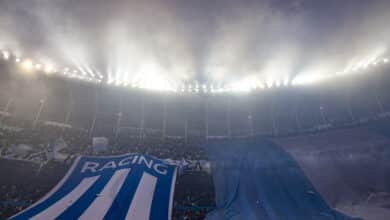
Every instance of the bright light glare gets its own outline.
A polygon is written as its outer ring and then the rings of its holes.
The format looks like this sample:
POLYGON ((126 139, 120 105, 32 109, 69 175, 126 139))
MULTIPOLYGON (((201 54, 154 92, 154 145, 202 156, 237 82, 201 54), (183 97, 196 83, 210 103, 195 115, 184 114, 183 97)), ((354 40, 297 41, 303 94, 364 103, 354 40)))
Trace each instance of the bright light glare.
POLYGON ((10 52, 6 51, 2 51, 2 55, 4 60, 8 60, 10 56, 10 52))
POLYGON ((44 69, 45 73, 52 73, 54 70, 55 69, 53 65, 51 64, 46 64, 44 69))
POLYGON ((248 77, 242 80, 229 84, 224 88, 228 91, 239 92, 250 92, 251 90, 256 88, 256 84, 257 80, 255 76, 248 76, 248 77))
POLYGON ((324 80, 328 77, 327 75, 319 74, 301 74, 303 75, 299 75, 291 82, 295 85, 305 85, 317 83, 324 80))
POLYGON ((263 83, 259 81, 258 83, 258 87, 262 89, 264 89, 265 88, 263 83))
POLYGON ((284 86, 287 86, 289 83, 289 78, 290 77, 286 76, 283 81, 284 86))
POLYGON ((42 65, 40 64, 36 64, 35 67, 36 70, 40 70, 42 67, 42 65))
POLYGON ((269 79, 269 81, 268 79, 266 83, 268 88, 272 88, 273 84, 273 80, 271 79, 269 79))
POLYGON ((142 85, 142 89, 143 88, 156 91, 174 91, 175 89, 173 85, 173 83, 166 79, 161 75, 153 73, 154 72, 150 72, 142 75, 142 77, 139 77, 140 84, 142 85))
POLYGON ((27 59, 25 60, 24 60, 22 64, 22 68, 27 71, 29 71, 33 68, 33 64, 31 60, 27 59))
MULTIPOLYGON (((76 78, 82 80, 98 82, 102 82, 102 78, 108 84, 119 86, 128 86, 158 91, 189 92, 201 92, 205 93, 224 92, 249 92, 253 90, 287 86, 292 85, 304 85, 317 83, 328 79, 342 75, 364 72, 364 69, 368 69, 388 63, 390 58, 381 57, 381 58, 376 57, 373 59, 368 59, 361 62, 351 64, 347 67, 337 72, 326 74, 325 70, 305 71, 293 78, 285 75, 279 75, 275 76, 267 75, 261 81, 254 75, 231 82, 224 82, 223 87, 220 83, 215 85, 204 83, 200 83, 196 81, 180 86, 164 73, 168 72, 154 61, 146 62, 137 69, 135 73, 129 74, 128 66, 120 66, 114 70, 115 74, 110 72, 104 76, 94 68, 86 65, 69 68, 67 67, 61 69, 63 74, 69 77, 76 78), (79 68, 77 70, 72 68, 79 68)), ((41 63, 34 63, 32 60, 23 58, 20 54, 16 54, 7 50, 0 50, 0 59, 8 60, 13 59, 17 64, 13 64, 28 72, 41 70, 48 74, 58 72, 54 65, 48 63, 52 61, 40 61, 41 63)), ((215 74, 223 76, 223 72, 216 69, 215 74)))

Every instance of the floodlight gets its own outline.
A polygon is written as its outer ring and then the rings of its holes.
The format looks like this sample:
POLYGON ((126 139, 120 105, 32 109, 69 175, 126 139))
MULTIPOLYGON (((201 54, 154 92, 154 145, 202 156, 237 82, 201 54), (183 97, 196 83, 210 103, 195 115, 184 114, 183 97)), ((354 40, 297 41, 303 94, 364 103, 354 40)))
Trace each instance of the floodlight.
POLYGON ((2 55, 4 60, 8 60, 10 56, 10 52, 6 51, 2 51, 2 55))
POLYGON ((42 67, 42 65, 40 64, 35 64, 35 68, 36 70, 40 70, 42 67))
POLYGON ((22 68, 27 71, 29 71, 33 68, 33 64, 31 60, 27 59, 25 60, 24 60, 22 64, 22 68))
POLYGON ((45 73, 52 73, 54 70, 55 69, 53 65, 51 64, 46 64, 44 69, 45 73))
POLYGON ((116 86, 119 86, 124 83, 120 80, 116 80, 116 83, 115 81, 116 86))
POLYGON ((288 76, 285 77, 283 82, 284 86, 288 86, 289 82, 290 81, 288 76))
POLYGON ((273 82, 272 80, 268 80, 267 82, 267 86, 268 88, 272 88, 274 83, 273 82))

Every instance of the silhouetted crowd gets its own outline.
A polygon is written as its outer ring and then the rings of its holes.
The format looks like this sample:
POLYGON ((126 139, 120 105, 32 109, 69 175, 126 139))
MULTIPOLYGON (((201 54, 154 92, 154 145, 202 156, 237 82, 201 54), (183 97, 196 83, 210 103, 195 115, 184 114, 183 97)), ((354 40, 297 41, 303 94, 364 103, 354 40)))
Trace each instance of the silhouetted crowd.
MULTIPOLYGON (((163 159, 186 160, 208 160, 205 151, 202 147, 204 140, 198 139, 164 138, 148 135, 141 137, 121 134, 116 137, 107 137, 110 141, 106 151, 96 152, 92 144, 92 137, 88 132, 81 130, 50 127, 40 127, 34 130, 30 129, 20 129, 9 127, 1 127, 0 135, 0 220, 9 217, 30 205, 46 194, 63 177, 76 155, 112 155, 128 153, 140 153, 163 159), (48 152, 53 150, 53 145, 59 142, 67 145, 60 152, 68 156, 63 160, 50 159, 48 152)), ((340 129, 322 133, 314 133, 298 136, 279 138, 276 142, 287 149, 299 163, 328 202, 334 207, 364 200, 373 192, 389 192, 390 186, 389 172, 390 168, 389 158, 390 152, 389 147, 390 123, 375 124, 370 127, 340 129)), ((180 173, 176 181, 173 214, 173 220, 197 220, 204 219, 208 212, 215 207, 213 182, 210 174, 195 165, 195 169, 180 173)))
MULTIPOLYGON (((153 156, 161 159, 188 160, 198 160, 206 158, 205 152, 200 146, 201 142, 193 141, 189 143, 182 139, 166 139, 147 137, 140 139, 136 137, 128 137, 124 135, 110 139, 109 147, 103 152, 95 152, 92 146, 91 136, 86 132, 78 130, 43 127, 35 130, 29 129, 0 128, 0 176, 8 178, 0 178, 0 219, 7 218, 29 206, 47 193, 64 176, 72 161, 78 155, 114 155, 134 152, 153 156), (63 161, 50 160, 47 154, 59 137, 67 146, 60 152, 69 156, 63 161)), ((198 169, 194 169, 179 175, 176 182, 173 216, 173 220, 193 220, 204 219, 207 213, 214 205, 214 197, 213 186, 210 174, 198 169)))

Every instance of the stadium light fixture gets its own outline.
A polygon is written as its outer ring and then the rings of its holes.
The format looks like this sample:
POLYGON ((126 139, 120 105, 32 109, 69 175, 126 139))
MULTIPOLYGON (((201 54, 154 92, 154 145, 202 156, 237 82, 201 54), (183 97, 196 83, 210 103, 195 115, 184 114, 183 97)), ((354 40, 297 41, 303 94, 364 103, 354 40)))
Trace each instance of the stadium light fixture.
POLYGON ((284 86, 288 86, 289 82, 289 78, 287 75, 285 78, 284 76, 283 84, 284 86))
POLYGON ((274 83, 272 83, 274 82, 270 80, 268 81, 267 82, 267 86, 268 88, 272 88, 274 83))
POLYGON ((264 84, 260 81, 258 81, 257 84, 257 88, 264 89, 264 84))
POLYGON ((42 66, 42 65, 38 63, 39 64, 35 64, 35 69, 37 70, 41 70, 42 66))
POLYGON ((21 63, 23 69, 27 71, 31 71, 33 67, 33 62, 31 60, 27 59, 23 61, 22 64, 21 63))
POLYGON ((10 52, 8 51, 2 51, 2 55, 4 60, 9 60, 10 56, 10 52))
POLYGON ((46 64, 44 68, 44 72, 48 74, 52 73, 52 71, 53 73, 55 69, 53 65, 51 64, 46 64))

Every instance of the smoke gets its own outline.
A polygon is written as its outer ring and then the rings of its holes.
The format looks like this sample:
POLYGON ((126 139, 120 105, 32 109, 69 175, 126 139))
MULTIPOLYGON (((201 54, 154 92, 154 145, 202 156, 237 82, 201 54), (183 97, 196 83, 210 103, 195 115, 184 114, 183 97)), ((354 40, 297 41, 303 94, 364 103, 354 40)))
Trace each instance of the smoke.
POLYGON ((45 63, 52 63, 56 65, 77 67, 83 74, 103 74, 110 80, 121 80, 130 83, 148 74, 150 79, 161 76, 177 83, 196 80, 202 82, 226 83, 250 77, 266 82, 290 80, 297 76, 308 74, 332 74, 336 72, 351 69, 387 55, 390 41, 390 32, 386 24, 390 17, 390 2, 385 0, 365 1, 346 0, 314 1, 309 0, 279 1, 265 0, 261 1, 247 0, 243 1, 227 0, 153 0, 138 1, 132 0, 17 0, 2 0, 0 4, 0 48, 9 49, 21 55, 30 57, 45 63))

